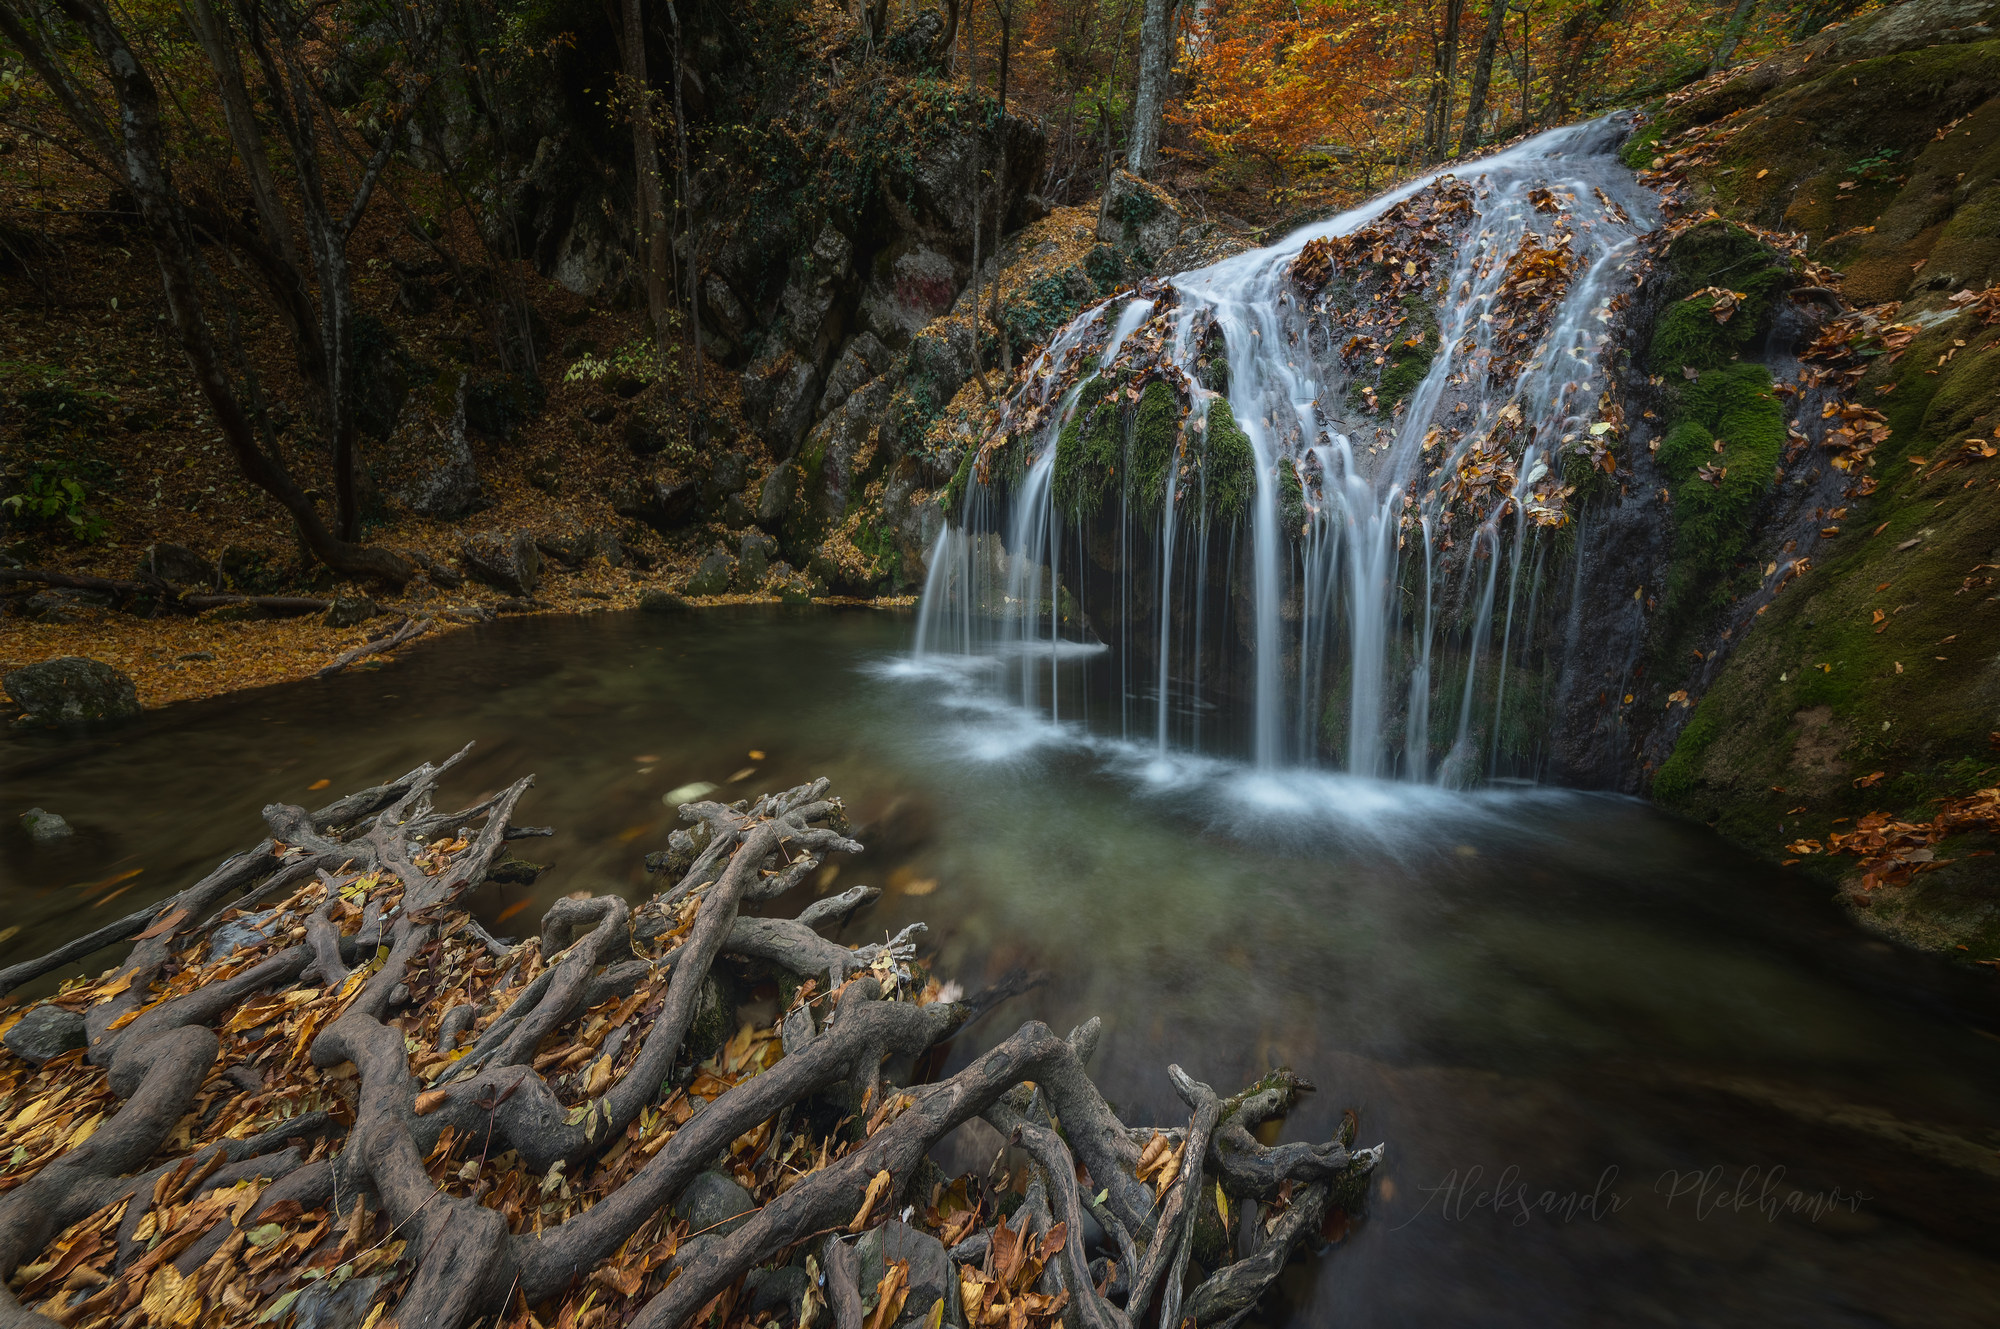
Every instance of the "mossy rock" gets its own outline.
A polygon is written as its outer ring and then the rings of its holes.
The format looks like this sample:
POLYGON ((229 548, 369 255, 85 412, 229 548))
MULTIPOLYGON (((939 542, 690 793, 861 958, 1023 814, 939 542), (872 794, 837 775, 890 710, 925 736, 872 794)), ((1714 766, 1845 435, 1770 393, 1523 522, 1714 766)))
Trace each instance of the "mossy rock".
POLYGON ((1771 374, 1763 365, 1740 363, 1704 373, 1681 391, 1681 416, 1660 445, 1657 461, 1672 483, 1675 544, 1664 607, 1669 637, 1693 616, 1725 605, 1738 589, 1730 572, 1746 549, 1761 500, 1771 487, 1786 437, 1782 406, 1773 391, 1771 374), (1701 477, 1703 467, 1716 467, 1720 482, 1701 477))
POLYGON ((1234 523, 1248 513, 1256 491, 1254 446, 1248 436, 1237 423, 1228 400, 1218 398, 1210 404, 1207 417, 1203 453, 1203 500, 1204 519, 1212 523, 1234 523))
POLYGON ((1059 512, 1072 521, 1082 521, 1095 516, 1114 486, 1123 450, 1123 430, 1117 405, 1110 395, 1110 385, 1101 377, 1093 377, 1082 385, 1070 415, 1059 433, 1052 485, 1054 501, 1059 512))
POLYGON ((1288 538, 1296 540, 1302 536, 1308 517, 1303 486, 1296 467, 1291 460, 1282 458, 1277 463, 1278 502, 1280 522, 1288 538))
POLYGON ((1436 312, 1428 300, 1418 295, 1404 296, 1401 303, 1408 316, 1388 350, 1377 390, 1379 409, 1384 413, 1390 412, 1411 396, 1428 374, 1438 350, 1439 326, 1436 312))
POLYGON ((1699 371, 1721 368, 1756 343, 1767 327, 1773 302, 1797 283, 1787 260, 1741 227, 1722 222, 1706 222, 1677 237, 1665 255, 1669 272, 1662 296, 1667 302, 1655 326, 1647 358, 1653 372, 1671 377, 1689 368, 1699 371), (1745 296, 1726 323, 1714 318, 1714 296, 1689 297, 1693 292, 1716 285, 1745 296))
POLYGON ((1167 487, 1174 472, 1182 411, 1179 397, 1167 383, 1155 380, 1142 392, 1134 417, 1130 460, 1128 469, 1131 503, 1146 518, 1156 517, 1164 508, 1167 487))

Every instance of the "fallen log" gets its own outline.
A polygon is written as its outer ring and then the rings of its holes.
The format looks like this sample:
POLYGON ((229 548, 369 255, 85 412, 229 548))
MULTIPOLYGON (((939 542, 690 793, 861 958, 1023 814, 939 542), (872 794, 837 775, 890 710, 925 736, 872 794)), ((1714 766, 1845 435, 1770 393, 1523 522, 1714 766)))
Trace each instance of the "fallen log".
MULTIPOLYGON (((1218 1326, 1241 1318, 1337 1209, 1357 1219, 1380 1149, 1351 1151, 1351 1125, 1333 1142, 1263 1146, 1254 1134, 1310 1086, 1283 1071, 1226 1100, 1172 1066, 1167 1077, 1194 1117, 1156 1130, 1134 1129, 1112 1112, 1085 1071, 1102 1029, 1093 1019, 1064 1038, 1031 1021, 944 1080, 895 1084, 883 1066, 935 1067, 970 1024, 1033 983, 1016 972, 986 993, 955 1001, 916 954, 914 932, 854 948, 821 934, 876 898, 853 888, 784 919, 743 915, 814 876, 827 854, 859 851, 824 780, 750 801, 683 806, 703 849, 677 884, 635 905, 615 895, 557 899, 534 936, 509 945, 481 929, 461 904, 505 843, 530 778, 455 814, 433 809, 436 786, 463 753, 322 808, 267 807, 270 838, 161 903, 85 941, 132 943, 127 956, 97 977, 73 979, 42 1005, 83 1027, 85 1046, 36 1064, 0 1055, 0 1155, 18 1161, 0 1181, 0 1329, 26 1324, 318 1322, 336 1289, 353 1315, 409 1325, 757 1326, 1015 1326, 1020 1329, 1218 1326), (946 1134, 980 1117, 1028 1159, 1028 1180, 941 1177, 928 1155, 946 1134), (1215 1187, 1264 1234, 1253 1254, 1199 1268, 1196 1214, 1215 1187), (776 979, 780 1012, 745 1018, 730 995, 776 979), (920 1294, 911 1262, 931 1250, 920 1294), (1103 1236, 1086 1246, 1086 1213, 1103 1236)), ((17 983, 68 961, 46 958, 5 971, 17 983)))
POLYGON ((0 585, 45 585, 62 589, 75 589, 110 595, 125 603, 143 599, 173 612, 196 614, 211 608, 246 606, 279 618, 326 612, 332 601, 313 597, 182 591, 150 573, 141 579, 122 579, 63 573, 45 569, 0 569, 0 585))

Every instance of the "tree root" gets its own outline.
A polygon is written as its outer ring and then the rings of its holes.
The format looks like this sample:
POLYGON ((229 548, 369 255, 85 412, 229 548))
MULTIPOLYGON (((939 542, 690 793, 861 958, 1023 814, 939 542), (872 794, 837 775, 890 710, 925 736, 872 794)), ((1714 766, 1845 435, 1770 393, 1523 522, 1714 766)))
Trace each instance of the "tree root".
MULTIPOLYGON (((688 804, 670 856, 685 868, 678 882, 636 907, 611 895, 557 900, 528 941, 505 944, 453 907, 500 851, 528 779, 461 813, 435 813, 431 793, 463 753, 311 813, 281 804, 265 809, 272 839, 99 937, 134 942, 123 963, 54 1000, 84 1014, 87 1049, 34 1070, 0 1059, 0 1150, 30 1149, 22 1180, 0 1182, 0 1280, 27 1266, 39 1316, 0 1289, 0 1325, 116 1319, 144 1303, 154 1321, 191 1324, 203 1314, 276 1323, 321 1273, 356 1281, 405 1326, 543 1323, 682 1329, 709 1311, 715 1329, 741 1323, 744 1276, 760 1263, 819 1254, 834 1329, 862 1329, 863 1306, 896 1287, 860 1287, 848 1235, 903 1214, 955 1243, 950 1256, 1017 1329, 1129 1329, 1154 1316, 1168 1329, 1240 1319, 1335 1208, 1357 1209, 1380 1149, 1350 1153, 1351 1134, 1324 1144, 1261 1145, 1251 1131, 1288 1111, 1307 1084, 1283 1071, 1229 1100, 1169 1067, 1192 1123, 1162 1131, 1134 1130, 1113 1113, 1084 1070, 1102 1030, 1094 1019, 1064 1038, 1031 1021, 947 1080, 899 1086, 883 1079, 883 1064, 931 1067, 968 1023, 1039 980, 1018 972, 967 1001, 946 1001, 915 953, 919 924, 888 940, 850 948, 822 935, 878 894, 857 886, 782 919, 742 914, 806 882, 828 853, 858 851, 824 780, 738 805, 688 804), (933 1146, 982 1116, 1033 1162, 1014 1224, 995 1225, 997 1198, 976 1178, 954 1184, 972 1207, 940 1215, 933 1146), (1271 1211, 1260 1250, 1211 1273, 1182 1304, 1199 1202, 1210 1185, 1271 1211), (670 1211, 700 1175, 718 1170, 749 1188, 753 1208, 721 1231, 694 1233, 670 1211), (716 993, 776 970, 789 1008, 740 1027, 716 993), (225 956, 211 935, 267 896, 251 941, 225 956), (1098 1224, 1117 1273, 1093 1281, 1085 1214, 1098 1224), (39 1096, 57 1103, 48 1140, 19 1105, 39 1096), (1170 1185, 1145 1180, 1176 1146, 1180 1170, 1170 1185), (94 1131, 73 1124, 101 1102, 94 1131)), ((10 972, 43 972, 84 954, 73 947, 10 972)))

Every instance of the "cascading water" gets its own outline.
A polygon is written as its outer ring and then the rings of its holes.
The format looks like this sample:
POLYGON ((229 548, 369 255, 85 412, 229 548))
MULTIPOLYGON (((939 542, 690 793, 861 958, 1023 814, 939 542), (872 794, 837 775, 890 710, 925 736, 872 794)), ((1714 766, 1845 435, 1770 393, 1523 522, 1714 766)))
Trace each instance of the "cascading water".
POLYGON ((1111 299, 1075 318, 1024 371, 995 432, 962 470, 963 501, 931 554, 914 647, 919 658, 986 672, 1002 694, 1062 722, 1088 723, 1161 748, 1231 748, 1264 767, 1327 760, 1356 775, 1467 782, 1532 767, 1534 625, 1583 485, 1596 483, 1623 424, 1603 387, 1609 326, 1654 204, 1613 156, 1622 128, 1610 120, 1551 131, 1483 161, 1415 181, 1285 240, 1111 299))

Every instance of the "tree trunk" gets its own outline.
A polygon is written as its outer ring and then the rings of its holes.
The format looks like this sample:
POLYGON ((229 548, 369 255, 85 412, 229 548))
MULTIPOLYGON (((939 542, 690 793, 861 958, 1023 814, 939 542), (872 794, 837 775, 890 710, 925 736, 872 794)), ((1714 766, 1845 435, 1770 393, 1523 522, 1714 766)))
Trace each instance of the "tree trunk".
POLYGON ((668 0, 667 6, 673 39, 674 73, 673 106, 678 154, 679 204, 685 215, 688 252, 686 257, 688 310, 692 345, 692 362, 694 397, 698 406, 704 396, 700 308, 700 264, 693 208, 689 152, 681 84, 684 77, 681 30, 675 0, 668 0))
POLYGON ((1430 160, 1441 160, 1449 151, 1450 127, 1457 54, 1464 0, 1447 0, 1444 29, 1434 57, 1434 71, 1426 119, 1425 153, 1430 160))
POLYGON ((1557 62, 1551 74, 1549 95, 1540 117, 1542 125, 1553 125, 1571 114, 1577 88, 1581 85, 1600 31, 1605 24, 1615 19, 1624 0, 1589 0, 1586 4, 1567 19, 1560 29, 1557 46, 1557 62))
POLYGON ((655 353, 663 364, 671 332, 670 299, 666 278, 668 237, 657 145, 653 122, 641 0, 622 0, 621 51, 626 96, 632 120, 636 184, 635 197, 635 258, 642 266, 648 311, 654 333, 655 353))
POLYGON ((1723 31, 1708 71, 1711 75, 1727 68, 1735 50, 1740 42, 1756 9, 1757 0, 1737 0, 1723 31))
POLYGON ((981 262, 982 200, 980 150, 983 139, 983 118, 977 71, 976 5, 970 7, 965 15, 968 72, 973 106, 973 136, 971 154, 972 194, 972 312, 971 327, 974 379, 984 391, 985 387, 980 331, 981 315, 981 262))
POLYGON ((1486 26, 1474 67, 1466 118, 1458 151, 1464 155, 1474 150, 1480 142, 1480 126, 1506 11, 1506 0, 1489 0, 1486 26))
POLYGON ((1166 89, 1172 62, 1174 43, 1173 20, 1175 0, 1146 0, 1140 35, 1140 49, 1131 134, 1128 149, 1127 169, 1131 174, 1142 177, 1150 174, 1156 164, 1160 139, 1166 89))

